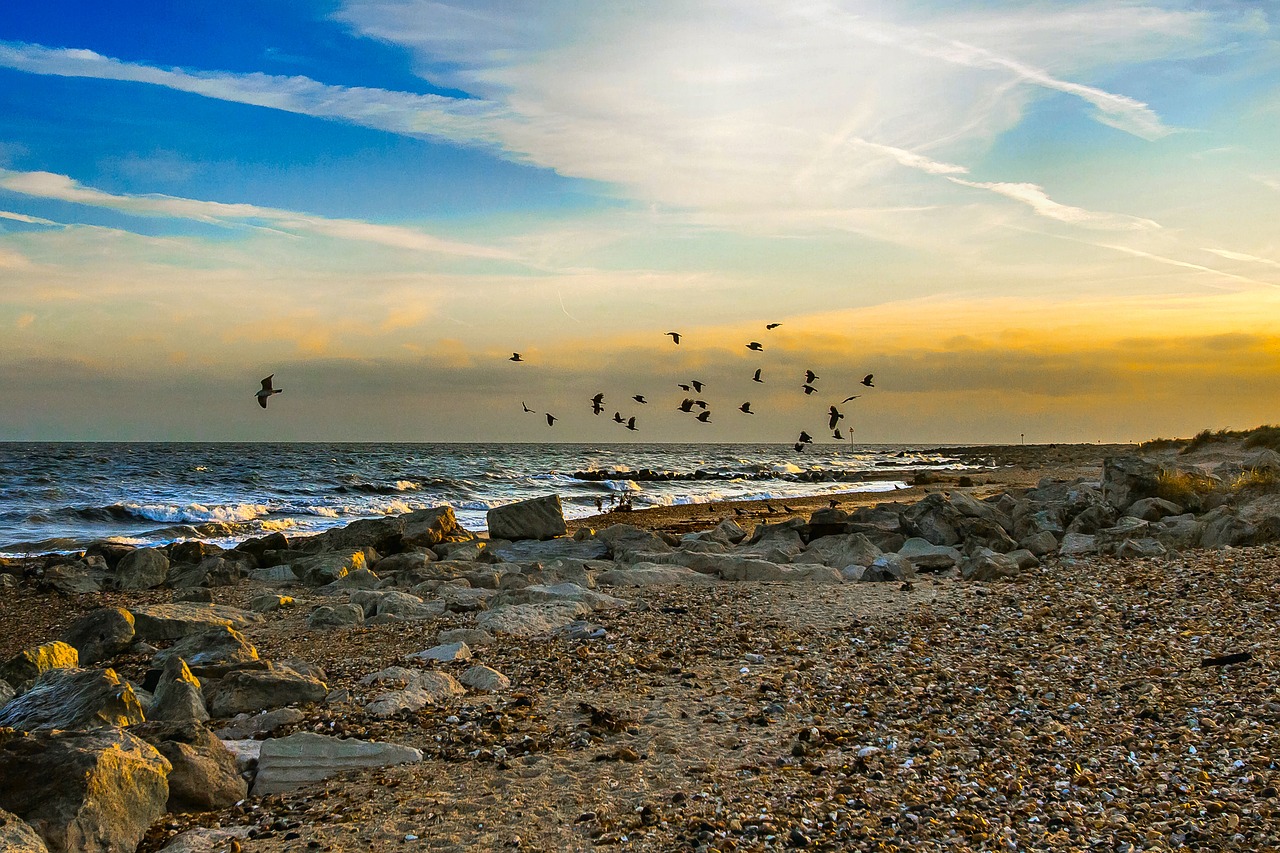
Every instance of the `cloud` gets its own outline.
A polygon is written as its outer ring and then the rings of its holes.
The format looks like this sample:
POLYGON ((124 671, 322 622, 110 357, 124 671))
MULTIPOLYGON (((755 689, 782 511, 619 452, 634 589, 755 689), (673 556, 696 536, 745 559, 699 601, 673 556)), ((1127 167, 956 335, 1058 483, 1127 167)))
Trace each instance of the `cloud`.
POLYGON ((896 161, 901 165, 930 174, 937 175, 965 174, 969 171, 966 167, 933 160, 911 151, 868 141, 864 139, 854 138, 851 143, 885 155, 896 161))
POLYGON ((1028 205, 1037 215, 1074 225, 1108 230, 1135 231, 1158 229, 1160 225, 1152 220, 1120 214, 1095 212, 1059 203, 1051 199, 1039 185, 1027 183, 989 182, 977 182, 948 176, 950 181, 963 186, 987 190, 1028 205))
POLYGON ((1167 257, 1127 246, 1120 245, 1097 243, 1098 246, 1167 265, 1206 273, 1236 281, 1266 287, 1280 289, 1280 284, 1263 281, 1227 272, 1202 265, 1167 257))
POLYGON ((8 211, 0 210, 0 219, 6 219, 23 223, 51 226, 59 226, 60 223, 41 218, 8 211))
POLYGON ((1276 268, 1280 268, 1280 262, 1270 259, 1248 254, 1217 248, 1206 248, 1202 250, 1230 260, 1254 263, 1268 266, 1276 268))

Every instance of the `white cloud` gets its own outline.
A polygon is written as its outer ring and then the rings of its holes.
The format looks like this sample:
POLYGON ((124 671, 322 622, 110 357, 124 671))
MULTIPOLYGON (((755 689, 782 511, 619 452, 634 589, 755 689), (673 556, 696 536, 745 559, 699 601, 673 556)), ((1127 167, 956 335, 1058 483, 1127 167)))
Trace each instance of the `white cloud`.
POLYGON ((0 219, 6 219, 23 223, 50 226, 58 226, 60 223, 37 217, 8 211, 0 210, 0 219))
POLYGON ((1040 186, 1028 183, 978 182, 952 177, 948 177, 952 182, 964 186, 979 189, 984 189, 1028 205, 1037 215, 1075 225, 1106 230, 1137 231, 1159 229, 1159 224, 1151 220, 1122 214, 1095 212, 1057 202, 1050 198, 1040 186))
POLYGON ((1263 281, 1227 272, 1202 265, 1176 259, 1141 250, 1128 246, 1098 243, 1098 246, 1170 266, 1206 273, 1231 280, 1266 287, 1280 289, 1280 285, 1271 282, 1263 281))
POLYGON ((1259 264, 1277 268, 1280 268, 1280 263, 1274 260, 1253 255, 1234 251, 1217 248, 1207 248, 1202 249, 1225 259, 1259 264))

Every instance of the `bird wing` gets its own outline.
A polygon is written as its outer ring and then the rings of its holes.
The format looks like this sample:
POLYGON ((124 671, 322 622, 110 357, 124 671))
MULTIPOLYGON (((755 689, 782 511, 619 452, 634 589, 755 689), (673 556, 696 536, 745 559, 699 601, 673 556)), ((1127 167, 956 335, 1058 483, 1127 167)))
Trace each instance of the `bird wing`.
POLYGON ((272 385, 274 374, 273 374, 260 381, 262 390, 269 393, 273 390, 272 385))
POLYGON ((859 398, 862 395, 853 395, 842 400, 842 403, 846 403, 859 398))
POLYGON ((257 400, 260 406, 265 409, 267 408, 267 404, 268 396, 258 396, 257 400))

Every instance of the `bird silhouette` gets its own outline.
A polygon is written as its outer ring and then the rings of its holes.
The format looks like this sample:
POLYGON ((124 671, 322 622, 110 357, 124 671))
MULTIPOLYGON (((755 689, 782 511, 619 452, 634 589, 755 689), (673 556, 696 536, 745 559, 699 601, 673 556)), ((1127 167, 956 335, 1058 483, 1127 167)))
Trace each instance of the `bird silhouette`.
POLYGON ((754 414, 750 409, 751 403, 748 401, 742 404, 739 408, 743 413, 754 414))
POLYGON ((765 504, 766 511, 771 514, 773 514, 777 511, 773 505, 767 502, 765 504))
POLYGON ((766 330, 772 330, 782 325, 782 323, 770 323, 765 326, 766 330))
POLYGON ((754 351, 763 351, 763 346, 758 342, 752 341, 746 345, 747 348, 754 351))
POLYGON ((833 437, 837 440, 843 441, 844 437, 837 427, 833 432, 833 437))
POLYGON ((805 395, 810 395, 816 392, 816 388, 808 384, 802 385, 805 395))
POLYGON ((806 378, 805 380, 806 384, 810 384, 819 378, 812 370, 806 370, 806 378))
POLYGON ((697 380, 691 380, 691 384, 695 392, 700 393, 704 387, 704 383, 697 380))
POLYGON ((625 422, 620 413, 621 412, 615 412, 615 414, 613 417, 613 421, 620 424, 625 422))
POLYGON ((668 332, 664 334, 672 338, 674 344, 679 345, 681 337, 681 334, 677 332, 668 332))
POLYGON ((733 511, 735 515, 741 517, 747 515, 747 513, 739 508, 735 507, 734 506, 733 511))
POLYGON ((839 420, 845 418, 844 414, 840 413, 834 405, 830 407, 829 418, 829 429, 834 430, 839 420))
POLYGON ((694 401, 694 404, 704 410, 707 409, 708 405, 706 401, 699 399, 694 401))
POLYGON ((592 399, 592 403, 593 413, 597 415, 601 414, 603 410, 602 404, 604 396, 603 393, 597 393, 592 399))
POLYGON ((513 352, 513 354, 508 360, 515 362, 522 362, 523 358, 519 352, 513 352))
POLYGON ((853 395, 848 397, 841 401, 842 405, 843 404, 859 398, 863 395, 853 395))
POLYGON ((535 410, 530 409, 522 400, 522 407, 525 413, 536 413, 535 410))
POLYGON ((703 423, 709 423, 710 413, 709 411, 704 411, 698 415, 696 419, 703 423))
POLYGON ((639 403, 643 404, 647 404, 648 401, 645 399, 643 395, 633 395, 632 399, 639 403))
POLYGON ((683 390, 687 392, 692 390, 692 386, 688 384, 678 383, 678 387, 683 390))
POLYGON ((677 410, 688 413, 691 412, 695 402, 692 398, 685 398, 681 403, 677 410))
POLYGON ((626 424, 626 429, 633 431, 637 431, 637 427, 635 425, 636 418, 634 416, 629 418, 626 424))
POLYGON ((799 436, 798 441, 802 443, 811 443, 813 440, 811 436, 807 432, 802 430, 799 436))
POLYGON ((557 418, 548 412, 546 415, 548 426, 553 426, 557 418))
POLYGON ((794 514, 800 511, 787 505, 783 503, 783 510, 788 513, 794 514))
POLYGON ((861 380, 861 384, 867 387, 875 387, 873 383, 873 378, 874 374, 868 374, 861 380))
POLYGON ((803 452, 805 444, 802 442, 797 441, 794 445, 794 450, 797 452, 803 452))
POLYGON ((761 375, 762 369, 756 369, 752 378, 752 381, 762 383, 761 375))
POLYGON ((267 408, 267 402, 270 396, 274 394, 282 393, 282 389, 273 388, 273 381, 274 373, 261 381, 261 389, 255 395, 260 406, 265 409, 267 408))

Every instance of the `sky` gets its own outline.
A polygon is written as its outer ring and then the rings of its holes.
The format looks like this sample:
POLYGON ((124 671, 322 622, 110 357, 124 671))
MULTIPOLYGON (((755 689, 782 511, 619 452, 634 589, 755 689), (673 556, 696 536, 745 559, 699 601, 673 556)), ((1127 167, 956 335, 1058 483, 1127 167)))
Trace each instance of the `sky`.
POLYGON ((958 0, 657 0, 642 4, 403 0, 225 0, 219 4, 44 0, 0 9, 0 440, 789 442, 803 429, 828 442, 827 407, 838 403, 856 443, 1126 441, 1280 422, 1280 5, 1256 0, 958 0), (709 424, 676 411, 690 379, 704 382, 709 424), (264 412, 253 396, 268 373, 283 390, 264 412), (635 432, 612 420, 636 416, 635 432))

